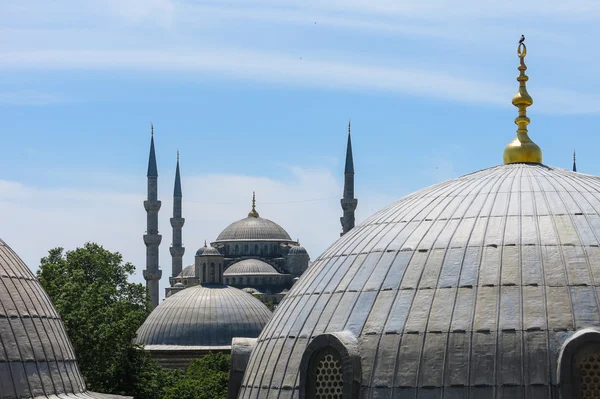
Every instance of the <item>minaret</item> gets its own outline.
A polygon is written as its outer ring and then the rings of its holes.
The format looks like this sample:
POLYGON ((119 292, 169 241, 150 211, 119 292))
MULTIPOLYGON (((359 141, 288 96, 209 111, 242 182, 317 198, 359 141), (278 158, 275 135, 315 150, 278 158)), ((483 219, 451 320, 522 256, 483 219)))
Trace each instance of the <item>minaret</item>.
POLYGON ((170 253, 172 257, 172 277, 178 276, 182 270, 182 258, 185 252, 185 249, 182 244, 182 230, 185 220, 182 216, 182 194, 180 177, 179 154, 179 150, 177 153, 177 161, 175 178, 173 200, 173 216, 170 221, 173 231, 172 245, 170 248, 170 253))
POLYGON ((147 176, 147 200, 143 202, 147 215, 147 230, 144 236, 144 242, 147 248, 146 255, 146 268, 143 273, 150 296, 152 307, 158 306, 159 298, 159 281, 163 273, 159 268, 159 247, 162 237, 158 231, 158 213, 162 204, 157 197, 157 182, 158 176, 155 152, 153 125, 151 125, 151 142, 147 176))
POLYGON ((339 235, 342 236, 355 226, 355 211, 358 201, 354 196, 354 170, 351 139, 351 126, 349 120, 348 127, 348 136, 346 156, 344 178, 344 184, 343 197, 341 200, 341 206, 343 210, 343 215, 340 219, 342 227, 342 233, 339 235))
POLYGON ((573 156, 573 172, 577 172, 576 163, 576 153, 574 149, 573 156))

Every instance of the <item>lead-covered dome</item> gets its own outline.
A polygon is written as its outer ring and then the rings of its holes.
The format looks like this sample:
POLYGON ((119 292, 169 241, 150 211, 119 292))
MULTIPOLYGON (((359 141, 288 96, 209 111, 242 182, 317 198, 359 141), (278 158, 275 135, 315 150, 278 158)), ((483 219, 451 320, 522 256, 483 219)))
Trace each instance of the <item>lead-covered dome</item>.
POLYGON ((57 395, 67 395, 71 398, 87 399, 92 398, 121 398, 116 396, 98 394, 86 391, 85 383, 79 371, 74 352, 59 315, 45 292, 33 274, 13 250, 0 239, 0 344, 0 398, 45 398, 57 395))
POLYGON ((287 242, 292 240, 288 233, 278 224, 268 219, 262 218, 258 216, 248 216, 248 217, 235 222, 231 224, 222 231, 217 238, 216 242, 239 241, 270 241, 287 242))
MULTIPOLYGON (((600 328, 600 178, 537 164, 516 163, 487 169, 424 189, 393 203, 347 233, 324 252, 292 288, 261 335, 248 363, 239 398, 254 398, 278 395, 288 398, 299 398, 303 355, 314 349, 316 338, 325 334, 339 334, 320 343, 357 341, 358 364, 348 363, 348 356, 339 358, 345 370, 362 370, 354 377, 361 397, 411 398, 418 397, 559 397, 559 356, 563 344, 579 330, 600 328)), ((332 358, 330 367, 339 367, 332 352, 323 352, 332 358)), ((572 363, 566 360, 567 371, 572 363)))
POLYGON ((233 337, 243 337, 256 338, 270 318, 272 312, 259 300, 250 295, 235 288, 222 285, 211 285, 192 286, 174 294, 166 299, 154 309, 137 332, 136 342, 143 345, 145 349, 151 351, 157 349, 187 349, 229 349, 233 337))
POLYGON ((261 275, 259 274, 270 275, 279 274, 275 268, 269 264, 263 261, 256 259, 247 259, 235 263, 228 267, 225 271, 223 275, 225 277, 241 275, 261 275))

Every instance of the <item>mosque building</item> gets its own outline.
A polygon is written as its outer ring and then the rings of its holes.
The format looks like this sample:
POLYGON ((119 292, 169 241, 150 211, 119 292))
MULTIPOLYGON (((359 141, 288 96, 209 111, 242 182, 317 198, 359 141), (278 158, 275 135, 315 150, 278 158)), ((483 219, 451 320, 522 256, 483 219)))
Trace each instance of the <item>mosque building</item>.
MULTIPOLYGON (((209 246, 206 242, 196 251, 193 264, 182 268, 185 249, 182 244, 182 228, 186 220, 182 217, 182 191, 179 154, 177 158, 174 188, 173 216, 170 220, 172 229, 173 241, 170 251, 172 259, 170 286, 166 288, 166 298, 160 305, 158 298, 161 273, 158 260, 161 237, 158 230, 158 212, 161 206, 157 190, 158 172, 152 127, 152 131, 148 169, 148 196, 144 204, 147 214, 147 230, 144 240, 147 248, 146 267, 144 273, 154 309, 138 331, 135 342, 143 346, 164 368, 184 368, 194 359, 211 352, 230 352, 232 339, 256 339, 273 314, 262 301, 279 303, 298 278, 308 269, 310 258, 305 248, 296 241, 278 224, 260 216, 256 208, 256 199, 253 194, 252 207, 246 218, 234 222, 227 226, 209 246)), ((357 204, 354 194, 354 172, 349 124, 346 157, 344 192, 341 204, 344 212, 341 221, 343 234, 354 227, 354 214, 357 204)))
POLYGON ((276 397, 281 399, 436 398, 600 398, 600 178, 543 164, 541 148, 529 138, 527 108, 534 103, 526 88, 526 45, 519 42, 519 89, 512 102, 518 109, 516 138, 504 149, 504 163, 417 191, 382 209, 334 242, 312 265, 287 294, 257 339, 233 339, 229 398, 247 399, 276 397))
MULTIPOLYGON (((208 247, 206 243, 196 251, 193 264, 183 268, 183 257, 186 251, 182 244, 182 229, 186 220, 182 217, 182 188, 178 153, 173 196, 173 216, 170 220, 173 240, 169 249, 172 259, 172 268, 169 280, 170 286, 165 289, 166 298, 183 289, 199 284, 207 280, 207 275, 201 275, 199 270, 205 270, 208 274, 223 273, 223 283, 259 295, 269 302, 279 303, 294 282, 307 270, 310 260, 308 252, 297 240, 293 240, 284 228, 271 220, 261 217, 256 208, 256 199, 253 193, 251 210, 246 217, 228 225, 208 247), (205 253, 222 265, 222 270, 216 271, 211 261, 208 269, 203 269, 201 262, 205 253)), ((148 194, 144 206, 147 213, 147 231, 143 237, 146 248, 146 268, 143 272, 149 291, 153 308, 157 307, 159 302, 159 282, 163 274, 159 267, 159 248, 162 238, 158 230, 158 213, 161 207, 161 202, 158 198, 158 172, 154 141, 154 128, 152 127, 151 141, 147 174, 148 194)), ((357 200, 354 196, 354 170, 350 129, 349 122, 344 178, 344 189, 341 201, 343 215, 340 219, 342 226, 342 235, 354 227, 357 200)))

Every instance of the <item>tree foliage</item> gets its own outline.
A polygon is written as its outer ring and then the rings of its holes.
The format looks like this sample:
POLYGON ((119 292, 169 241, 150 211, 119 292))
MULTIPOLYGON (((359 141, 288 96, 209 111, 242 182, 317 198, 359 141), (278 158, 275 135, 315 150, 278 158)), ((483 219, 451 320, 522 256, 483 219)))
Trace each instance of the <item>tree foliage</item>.
POLYGON ((223 399, 227 397, 227 390, 229 377, 230 363, 230 356, 219 353, 214 353, 195 360, 191 363, 186 372, 185 377, 180 380, 170 388, 166 389, 162 399, 223 399))
POLYGON ((142 284, 129 283, 128 277, 134 273, 135 267, 130 263, 124 263, 121 254, 111 252, 94 243, 87 243, 82 247, 66 253, 62 247, 50 250, 48 256, 43 258, 37 274, 40 282, 52 300, 62 319, 75 351, 80 369, 90 390, 107 393, 132 396, 137 399, 211 398, 226 398, 229 375, 230 357, 222 354, 211 354, 191 363, 187 371, 164 369, 143 350, 132 343, 137 331, 151 310, 146 289, 142 284))
POLYGON ((50 250, 48 256, 43 258, 38 273, 38 279, 50 297, 62 318, 67 332, 74 347, 78 362, 89 389, 104 392, 113 393, 127 391, 126 387, 131 386, 131 374, 126 372, 127 368, 142 366, 146 361, 142 355, 136 353, 132 342, 138 329, 149 313, 150 309, 145 286, 128 282, 128 277, 136 270, 131 263, 124 263, 120 253, 113 253, 94 243, 86 243, 84 247, 65 252, 62 247, 50 250), (140 363, 137 366, 132 361, 140 363))

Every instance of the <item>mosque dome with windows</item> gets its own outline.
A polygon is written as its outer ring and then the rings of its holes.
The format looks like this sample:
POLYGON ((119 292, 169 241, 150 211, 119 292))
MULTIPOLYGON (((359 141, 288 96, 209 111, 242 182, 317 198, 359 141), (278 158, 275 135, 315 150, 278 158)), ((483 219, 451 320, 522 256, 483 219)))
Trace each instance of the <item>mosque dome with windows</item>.
POLYGON ((528 137, 526 108, 533 103, 526 89, 525 45, 520 41, 519 90, 512 103, 519 108, 517 138, 505 148, 503 165, 486 169, 415 192, 381 210, 334 242, 293 286, 257 340, 249 358, 234 350, 233 362, 245 359, 245 372, 230 397, 249 398, 276 397, 283 398, 575 398, 600 396, 600 307, 600 178, 544 165, 541 150, 528 137))

